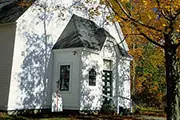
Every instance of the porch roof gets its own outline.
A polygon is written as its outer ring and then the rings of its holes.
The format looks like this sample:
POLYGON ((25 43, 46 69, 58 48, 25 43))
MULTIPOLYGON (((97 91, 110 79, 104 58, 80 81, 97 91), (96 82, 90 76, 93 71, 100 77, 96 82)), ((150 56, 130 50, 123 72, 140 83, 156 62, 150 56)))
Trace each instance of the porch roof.
POLYGON ((66 35, 66 37, 61 37, 64 35, 61 35, 56 43, 53 48, 54 49, 72 48, 75 47, 83 47, 90 48, 96 50, 101 50, 107 37, 110 37, 114 39, 105 29, 100 27, 92 21, 78 16, 77 15, 73 15, 70 21, 64 30, 62 34, 67 32, 71 34, 66 35), (74 29, 68 29, 69 26, 72 26, 72 28, 74 27, 74 29))

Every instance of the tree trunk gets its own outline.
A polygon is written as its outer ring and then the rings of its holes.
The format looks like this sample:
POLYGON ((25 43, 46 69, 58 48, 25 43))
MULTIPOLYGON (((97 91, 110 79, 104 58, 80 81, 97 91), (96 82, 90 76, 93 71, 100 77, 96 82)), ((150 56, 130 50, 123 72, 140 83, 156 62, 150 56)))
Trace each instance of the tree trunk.
POLYGON ((176 56, 176 48, 174 47, 166 47, 165 50, 166 70, 166 74, 167 90, 167 106, 166 110, 167 114, 167 120, 180 120, 180 89, 180 80, 179 65, 179 61, 176 56))

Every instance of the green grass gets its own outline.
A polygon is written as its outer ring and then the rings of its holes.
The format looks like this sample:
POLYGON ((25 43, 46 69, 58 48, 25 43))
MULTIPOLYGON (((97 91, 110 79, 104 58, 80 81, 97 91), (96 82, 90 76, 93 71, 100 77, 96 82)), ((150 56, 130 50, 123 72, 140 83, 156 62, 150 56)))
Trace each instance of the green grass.
POLYGON ((2 116, 4 117, 0 117, 0 120, 28 120, 30 119, 20 116, 2 116))
MULTIPOLYGON (((118 120, 116 119, 121 120, 119 119, 126 120, 143 120, 141 119, 143 114, 141 114, 130 116, 122 116, 114 114, 107 114, 91 115, 86 115, 70 114, 59 114, 47 113, 43 114, 45 113, 39 114, 32 114, 26 117, 20 116, 11 116, 5 113, 1 113, 0 111, 0 120, 85 120, 83 119, 90 120, 118 120)), ((150 110, 148 109, 142 109, 145 110, 150 110)), ((153 116, 155 115, 151 115, 149 116, 153 116)))
POLYGON ((0 120, 77 120, 79 119, 71 118, 28 118, 20 116, 2 116, 4 117, 0 117, 0 120))
POLYGON ((136 108, 142 111, 146 111, 159 112, 164 112, 164 110, 162 110, 152 107, 148 107, 136 106, 136 108))
POLYGON ((49 114, 43 114, 42 118, 37 115, 38 116, 32 117, 33 116, 26 117, 15 115, 11 115, 13 116, 6 114, 8 113, 2 112, 0 112, 0 120, 80 120, 78 119, 77 118, 73 116, 73 117, 65 115, 64 116, 60 115, 62 116, 52 116, 49 114))
POLYGON ((146 107, 140 106, 136 106, 136 110, 138 110, 134 112, 137 114, 144 115, 157 116, 166 116, 166 114, 164 110, 162 110, 152 107, 146 107))
MULTIPOLYGON (((73 118, 40 118, 40 119, 37 119, 37 120, 78 120, 73 118)), ((35 120, 36 120, 36 119, 35 120)))

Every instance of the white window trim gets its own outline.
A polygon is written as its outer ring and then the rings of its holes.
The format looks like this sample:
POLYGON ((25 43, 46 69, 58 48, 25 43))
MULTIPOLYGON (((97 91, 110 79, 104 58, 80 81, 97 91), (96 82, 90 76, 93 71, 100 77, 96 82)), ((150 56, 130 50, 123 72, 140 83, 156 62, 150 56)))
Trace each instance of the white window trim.
MULTIPOLYGON (((70 77, 69 82, 69 91, 63 91, 59 90, 61 94, 62 93, 66 94, 71 93, 72 85, 72 77, 73 67, 73 63, 71 62, 61 62, 57 64, 58 68, 57 66, 58 71, 57 69, 58 73, 57 75, 59 75, 57 77, 59 81, 60 79, 60 66, 63 65, 70 65, 70 76, 69 79, 70 77)), ((58 89, 59 89, 59 88, 58 87, 58 89)))

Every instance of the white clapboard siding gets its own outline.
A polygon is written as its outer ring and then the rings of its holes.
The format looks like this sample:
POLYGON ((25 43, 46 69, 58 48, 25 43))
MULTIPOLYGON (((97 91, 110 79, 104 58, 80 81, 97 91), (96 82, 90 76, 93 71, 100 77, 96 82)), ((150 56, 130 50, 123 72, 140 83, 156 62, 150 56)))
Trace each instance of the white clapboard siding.
POLYGON ((126 108, 130 108, 131 107, 131 103, 130 98, 131 100, 130 87, 130 60, 124 59, 120 59, 118 67, 118 85, 117 83, 118 87, 118 92, 117 96, 120 98, 118 98, 119 102, 119 106, 126 108))
POLYGON ((99 53, 94 51, 90 49, 84 49, 81 54, 81 71, 80 88, 80 110, 100 110, 102 103, 102 70, 103 60, 99 53), (89 71, 93 68, 96 72, 96 86, 89 86, 89 71))

